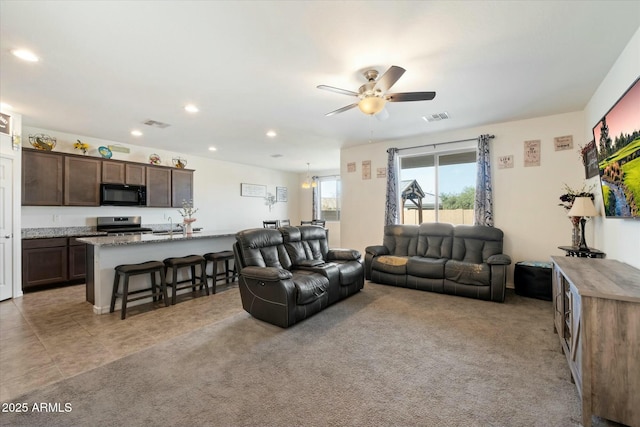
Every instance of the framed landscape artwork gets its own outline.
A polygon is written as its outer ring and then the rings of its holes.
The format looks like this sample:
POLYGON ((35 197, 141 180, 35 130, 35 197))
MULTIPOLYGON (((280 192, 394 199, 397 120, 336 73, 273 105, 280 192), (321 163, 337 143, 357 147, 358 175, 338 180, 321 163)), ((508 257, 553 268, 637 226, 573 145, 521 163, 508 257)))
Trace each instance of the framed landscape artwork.
POLYGON ((606 217, 625 218, 640 218, 640 86, 638 78, 596 125, 593 129, 593 134, 597 150, 598 169, 601 180, 603 199, 606 217))

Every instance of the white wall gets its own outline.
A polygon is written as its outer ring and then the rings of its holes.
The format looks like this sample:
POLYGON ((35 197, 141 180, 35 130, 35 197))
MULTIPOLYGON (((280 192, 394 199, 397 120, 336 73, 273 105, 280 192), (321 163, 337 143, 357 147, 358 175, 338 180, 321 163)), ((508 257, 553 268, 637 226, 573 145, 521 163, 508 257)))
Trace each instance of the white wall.
MULTIPOLYGON (((28 146, 28 134, 43 133, 57 138, 56 151, 80 154, 73 147, 73 143, 78 139, 90 145, 89 156, 99 156, 96 149, 100 146, 121 145, 131 150, 129 154, 114 152, 113 159, 148 163, 149 154, 156 153, 161 157, 163 165, 171 165, 172 158, 178 156, 187 159, 187 169, 194 169, 194 204, 199 210, 194 216, 198 219, 194 226, 211 230, 226 230, 237 231, 243 229, 262 226, 262 221, 268 219, 291 219, 292 223, 300 223, 300 187, 298 174, 192 156, 121 143, 43 129, 23 127, 24 145, 28 146), (240 197, 240 183, 262 184, 267 186, 267 191, 275 194, 276 186, 288 187, 288 203, 275 203, 270 213, 262 198, 240 197)), ((144 224, 160 224, 168 222, 168 217, 172 218, 174 224, 182 220, 176 208, 99 207, 44 207, 24 206, 22 210, 22 228, 86 226, 95 225, 96 216, 129 215, 140 215, 144 224)))
MULTIPOLYGON (((607 112, 640 74, 640 29, 638 29, 585 108, 585 132, 591 135, 591 129, 607 112)), ((640 220, 603 218, 601 217, 594 220, 596 232, 595 237, 595 246, 606 252, 609 258, 614 258, 640 268, 640 220)), ((592 181, 595 185, 599 185, 599 180, 596 176, 592 181)))
MULTIPOLYGON (((387 157, 386 149, 390 147, 399 148, 471 138, 487 133, 495 135, 491 143, 492 153, 495 226, 505 232, 504 250, 516 262, 526 260, 548 261, 551 255, 565 255, 556 247, 570 244, 571 224, 563 208, 557 205, 565 183, 574 188, 583 186, 584 180, 584 170, 578 152, 578 146, 588 142, 584 129, 584 116, 582 112, 564 114, 490 125, 458 131, 426 135, 401 141, 386 142, 343 149, 341 155, 341 165, 343 188, 342 246, 363 250, 368 245, 381 244, 383 235, 386 179, 376 178, 375 170, 379 167, 386 167, 387 157), (541 139, 541 165, 537 167, 524 167, 524 141, 541 139), (565 151, 554 151, 553 138, 573 134, 574 149, 565 151), (497 157, 505 155, 514 155, 514 167, 510 169, 497 169, 497 157), (372 160, 372 180, 363 180, 361 174, 361 164, 363 160, 372 160), (355 161, 358 169, 355 173, 347 173, 346 164, 355 161)), ((592 228, 587 224, 587 242, 593 242, 592 228)), ((464 144, 449 144, 446 148, 457 148, 464 144)), ((508 281, 513 282, 511 272, 508 281)))

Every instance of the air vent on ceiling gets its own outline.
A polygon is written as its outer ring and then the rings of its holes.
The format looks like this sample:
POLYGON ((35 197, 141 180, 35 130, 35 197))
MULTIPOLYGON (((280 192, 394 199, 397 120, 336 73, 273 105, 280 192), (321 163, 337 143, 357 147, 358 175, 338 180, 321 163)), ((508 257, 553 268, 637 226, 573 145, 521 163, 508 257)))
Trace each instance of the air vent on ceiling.
POLYGON ((426 116, 423 117, 424 120, 428 122, 440 121, 441 120, 448 119, 449 117, 448 113, 447 112, 443 112, 441 113, 437 113, 426 116))
POLYGON ((143 124, 154 127, 162 129, 169 127, 170 125, 166 123, 161 122, 154 120, 149 119, 149 120, 144 121, 143 124))
POLYGON ((272 158, 276 158, 283 157, 283 155, 281 154, 275 154, 271 155, 272 158))

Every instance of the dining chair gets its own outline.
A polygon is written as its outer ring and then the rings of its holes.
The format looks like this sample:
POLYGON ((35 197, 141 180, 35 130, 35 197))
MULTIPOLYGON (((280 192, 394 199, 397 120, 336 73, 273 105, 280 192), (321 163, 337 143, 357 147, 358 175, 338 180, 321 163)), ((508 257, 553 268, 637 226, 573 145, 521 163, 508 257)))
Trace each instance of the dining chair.
POLYGON ((278 228, 279 226, 279 221, 277 220, 267 220, 263 221, 263 227, 266 228, 278 228))

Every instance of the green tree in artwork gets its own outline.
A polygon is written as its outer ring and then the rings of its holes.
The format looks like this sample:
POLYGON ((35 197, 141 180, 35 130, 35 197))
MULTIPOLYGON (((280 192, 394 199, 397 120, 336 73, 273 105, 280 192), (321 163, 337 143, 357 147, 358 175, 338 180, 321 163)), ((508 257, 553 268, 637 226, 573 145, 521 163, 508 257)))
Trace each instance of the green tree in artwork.
POLYGON ((460 193, 445 193, 441 194, 441 209, 449 210, 458 209, 473 209, 474 205, 475 193, 475 188, 468 186, 464 187, 460 193))

